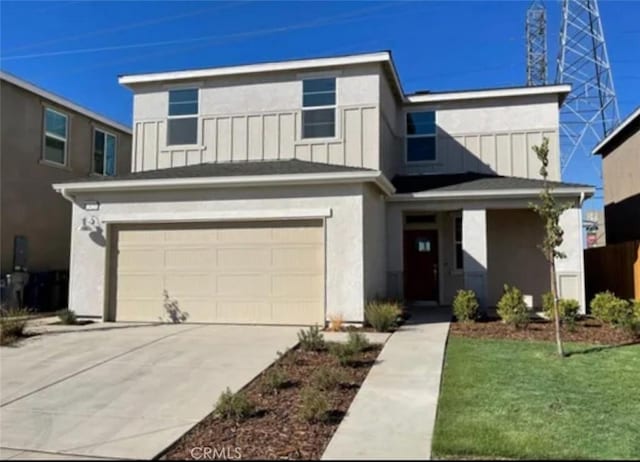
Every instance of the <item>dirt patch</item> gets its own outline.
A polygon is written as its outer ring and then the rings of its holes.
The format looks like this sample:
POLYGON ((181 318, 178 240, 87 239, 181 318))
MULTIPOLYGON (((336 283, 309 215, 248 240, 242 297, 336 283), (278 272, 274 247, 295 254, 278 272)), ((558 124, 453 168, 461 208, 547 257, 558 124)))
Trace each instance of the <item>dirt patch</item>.
MULTIPOLYGON (((517 329, 504 323, 496 318, 490 318, 474 323, 463 323, 455 322, 451 324, 450 335, 474 338, 504 339, 538 341, 555 341, 555 332, 553 323, 547 320, 533 320, 526 329, 517 329)), ((561 328, 563 341, 612 345, 640 342, 638 338, 620 329, 616 329, 590 318, 578 320, 573 330, 565 326, 561 328)))
MULTIPOLYGON (((211 448, 217 452, 224 451, 228 458, 255 459, 319 459, 350 405, 383 346, 373 345, 366 351, 360 354, 350 366, 341 367, 335 358, 327 352, 308 352, 297 349, 291 350, 269 368, 282 367, 287 379, 287 385, 276 393, 263 393, 262 383, 268 369, 245 387, 244 391, 249 399, 256 405, 257 411, 253 417, 243 421, 223 419, 211 414, 205 418, 179 440, 163 455, 160 459, 193 459, 200 456, 199 449, 192 452, 194 448, 211 448), (323 365, 344 370, 346 380, 333 390, 327 392, 330 403, 329 421, 324 422, 306 422, 299 417, 300 390, 309 383, 313 372, 323 365)), ((212 406, 217 397, 211 396, 211 403, 202 403, 206 406, 212 406)))

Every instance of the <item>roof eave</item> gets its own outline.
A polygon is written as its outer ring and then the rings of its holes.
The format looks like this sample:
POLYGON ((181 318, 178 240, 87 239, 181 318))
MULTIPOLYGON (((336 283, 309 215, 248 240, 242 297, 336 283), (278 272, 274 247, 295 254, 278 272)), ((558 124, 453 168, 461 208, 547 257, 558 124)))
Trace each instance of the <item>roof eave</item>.
POLYGON ((526 87, 461 91, 455 91, 443 93, 419 94, 409 95, 405 96, 408 104, 418 104, 485 99, 511 97, 523 96, 558 95, 558 104, 561 105, 571 90, 571 86, 567 84, 553 85, 533 87, 526 87))
POLYGON ((623 130, 637 119, 640 118, 640 106, 634 111, 613 130, 609 135, 599 142, 597 146, 592 150, 592 155, 599 155, 606 149, 608 145, 616 140, 618 136, 623 130))
MULTIPOLYGON (((541 188, 516 188, 512 189, 479 190, 461 191, 435 190, 396 194, 389 198, 390 201, 418 201, 441 200, 445 199, 460 200, 497 199, 508 199, 537 198, 541 192, 541 188)), ((558 197, 573 197, 577 199, 585 199, 593 196, 595 192, 594 187, 554 187, 553 194, 558 197)))

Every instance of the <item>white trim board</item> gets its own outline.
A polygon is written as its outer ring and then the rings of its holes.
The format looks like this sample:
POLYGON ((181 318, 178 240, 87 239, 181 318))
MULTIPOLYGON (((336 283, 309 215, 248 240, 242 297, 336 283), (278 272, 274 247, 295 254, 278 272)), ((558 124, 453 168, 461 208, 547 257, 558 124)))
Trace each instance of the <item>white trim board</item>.
POLYGON ((238 221, 261 221, 284 220, 317 219, 323 219, 332 216, 332 208, 321 208, 319 209, 275 209, 253 210, 221 211, 199 211, 174 213, 170 212, 146 213, 130 213, 106 214, 98 216, 101 222, 109 224, 132 223, 178 223, 183 222, 238 221))
MULTIPOLYGON (((472 191, 431 191, 403 194, 395 194, 388 198, 389 202, 421 201, 438 200, 449 199, 473 199, 496 198, 504 198, 508 199, 515 198, 537 198, 543 188, 537 189, 529 189, 482 190, 472 191)), ((595 193, 595 189, 591 187, 568 187, 566 188, 554 188, 553 194, 556 196, 585 197, 590 197, 595 193)))

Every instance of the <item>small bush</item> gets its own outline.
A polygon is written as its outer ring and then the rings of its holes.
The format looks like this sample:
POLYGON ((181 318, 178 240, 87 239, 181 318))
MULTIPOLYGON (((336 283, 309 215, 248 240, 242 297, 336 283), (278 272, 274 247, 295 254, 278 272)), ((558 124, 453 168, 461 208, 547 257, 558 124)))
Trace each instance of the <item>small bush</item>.
POLYGON ((396 327, 402 314, 402 310, 398 302, 390 301, 375 300, 367 303, 365 310, 365 318, 366 322, 379 332, 387 332, 396 327))
POLYGON ((475 294, 473 290, 458 290, 458 291, 453 301, 453 312, 459 322, 474 322, 478 315, 479 305, 475 294))
POLYGON ((57 315, 61 323, 67 325, 73 325, 77 324, 77 318, 75 312, 72 310, 66 309, 65 309, 57 311, 57 315))
POLYGON ((356 353, 354 350, 352 345, 343 343, 331 343, 329 346, 329 352, 339 361, 340 365, 345 366, 351 363, 354 358, 356 353))
POLYGON ((2 308, 0 311, 0 345, 9 345, 24 337, 28 318, 30 310, 23 308, 2 308))
POLYGON ((344 322, 344 318, 343 318, 342 314, 331 314, 333 315, 329 315, 329 323, 328 330, 334 332, 338 332, 342 331, 344 322))
POLYGON ((325 349, 325 343, 323 334, 320 331, 319 327, 317 325, 311 327, 307 330, 300 330, 298 333, 298 340, 302 349, 306 351, 320 351, 325 349))
POLYGON ((522 293, 518 288, 504 284, 504 292, 497 305, 497 314, 504 322, 515 327, 520 328, 526 327, 529 322, 529 313, 522 293))
POLYGON ((358 353, 363 352, 370 347, 370 343, 366 336, 359 332, 349 332, 347 344, 351 349, 354 353, 358 353))
POLYGON ((590 304, 592 315, 603 322, 611 324, 616 324, 621 320, 625 318, 628 307, 628 302, 615 296, 611 291, 605 291, 595 295, 590 304))
POLYGON ((301 390, 300 397, 300 404, 299 415, 302 420, 309 422, 322 422, 328 420, 329 402, 326 393, 311 386, 307 386, 301 390))
POLYGON ((224 392, 222 392, 215 406, 215 413, 222 418, 240 420, 250 417, 255 412, 255 407, 251 401, 241 392, 233 394, 228 387, 224 392))
MULTIPOLYGON (((574 299, 559 299, 558 304, 558 309, 561 323, 571 326, 575 325, 575 321, 577 320, 580 307, 579 302, 574 299)), ((554 312, 553 308, 554 298, 552 292, 543 293, 543 310, 544 314, 548 319, 553 320, 554 318, 554 312)))
POLYGON ((347 382, 348 378, 344 370, 340 368, 336 368, 324 365, 320 367, 313 372, 310 378, 310 385, 319 390, 329 391, 337 388, 341 384, 347 382))
POLYGON ((278 366, 274 366, 267 370, 263 376, 261 383, 261 388, 263 393, 276 393, 287 385, 288 379, 282 368, 278 366))

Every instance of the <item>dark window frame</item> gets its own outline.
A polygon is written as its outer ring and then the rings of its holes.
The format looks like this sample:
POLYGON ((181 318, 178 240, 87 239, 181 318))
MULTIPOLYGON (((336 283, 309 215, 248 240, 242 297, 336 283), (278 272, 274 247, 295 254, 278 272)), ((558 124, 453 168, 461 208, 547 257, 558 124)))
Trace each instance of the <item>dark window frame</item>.
MULTIPOLYGON (((433 110, 421 110, 417 111, 408 111, 405 115, 405 162, 409 164, 432 163, 438 161, 437 136, 437 112, 433 110), (419 141, 429 140, 429 144, 433 143, 433 158, 425 159, 410 159, 409 153, 410 151, 409 147, 411 143, 411 140, 421 140, 419 141), (410 133, 410 119, 412 115, 420 115, 423 114, 433 114, 433 127, 432 132, 422 133, 410 133)), ((420 124, 417 124, 413 127, 416 127, 420 124)))
MULTIPOLYGON (((188 87, 190 88, 180 88, 170 89, 168 93, 167 125, 166 136, 166 146, 190 146, 197 145, 200 136, 199 129, 200 95, 200 88, 188 87), (192 122, 195 121, 195 133, 192 143, 190 138, 182 142, 174 142, 171 134, 175 132, 172 129, 172 122, 177 121, 188 121, 192 122), (195 100, 179 101, 171 102, 172 94, 177 94, 181 92, 195 92, 195 100), (195 105, 195 111, 186 113, 180 113, 172 114, 172 105, 189 105, 195 105)), ((189 135, 193 129, 191 127, 189 135)))
POLYGON ((324 77, 310 77, 302 79, 301 139, 335 139, 337 136, 337 79, 334 75, 324 77), (332 102, 322 103, 311 105, 306 105, 307 100, 314 99, 306 97, 313 97, 319 95, 333 95, 332 102), (308 90, 304 88, 311 83, 317 83, 323 81, 332 81, 331 89, 323 90, 308 90), (314 122, 306 122, 305 119, 312 115, 327 114, 331 114, 330 121, 314 122), (322 128, 329 128, 330 131, 323 133, 322 128), (314 134, 312 129, 316 129, 314 134))
POLYGON ((92 173, 103 176, 115 176, 117 173, 117 163, 118 139, 116 134, 102 128, 94 127, 93 135, 92 158, 92 173), (98 165, 96 161, 96 144, 98 131, 104 135, 102 157, 102 163, 101 170, 98 172, 98 165), (114 151, 113 160, 113 172, 107 172, 107 143, 108 137, 113 138, 114 151))
POLYGON ((42 155, 41 159, 45 162, 53 165, 66 167, 68 163, 68 152, 70 115, 56 108, 47 105, 43 107, 43 136, 42 155), (64 118, 64 130, 65 132, 64 137, 47 129, 47 113, 50 112, 64 118), (47 157, 47 140, 49 139, 63 144, 63 158, 61 162, 47 157))

